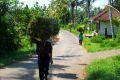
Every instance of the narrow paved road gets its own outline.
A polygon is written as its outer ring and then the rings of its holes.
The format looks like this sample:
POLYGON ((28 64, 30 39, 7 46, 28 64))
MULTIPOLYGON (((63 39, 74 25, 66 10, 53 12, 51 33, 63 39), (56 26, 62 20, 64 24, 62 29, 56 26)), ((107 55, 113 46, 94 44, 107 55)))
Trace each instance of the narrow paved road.
MULTIPOLYGON (((95 54, 87 54, 83 47, 79 45, 78 46, 78 41, 77 37, 76 37, 72 34, 67 31, 62 30, 59 35, 60 40, 53 46, 53 58, 54 64, 52 65, 50 65, 50 71, 49 80, 84 80, 85 75, 86 75, 84 70, 85 70, 86 65, 87 65, 93 60, 97 58, 100 58, 109 57, 113 55, 118 55, 120 54, 120 50, 116 51, 117 50, 107 51, 99 52, 95 54)), ((37 56, 33 56, 32 58, 9 65, 9 66, 2 69, 0 69, 0 80, 39 80, 38 73, 37 60, 37 56)))
MULTIPOLYGON (((78 41, 77 38, 70 33, 66 31, 61 31, 59 35, 60 40, 54 45, 53 50, 53 56, 54 64, 52 65, 50 65, 50 74, 49 76, 50 80, 75 80, 85 75, 84 74, 83 72, 82 74, 83 67, 81 67, 87 65, 85 64, 80 64, 81 62, 81 58, 84 54, 84 51, 80 45, 78 45, 78 41)), ((27 60, 21 61, 20 62, 9 65, 9 66, 2 69, 0 69, 0 80, 38 80, 38 75, 37 60, 37 56, 33 56, 33 57, 27 60)))
POLYGON ((59 34, 60 39, 58 43, 56 43, 56 46, 55 44, 53 53, 54 57, 54 65, 50 67, 50 71, 52 80, 76 80, 81 77, 82 79, 84 75, 83 71, 84 67, 87 63, 83 62, 83 65, 81 59, 83 58, 83 54, 84 55, 84 56, 88 54, 84 54, 85 53, 84 49, 78 44, 78 39, 72 34, 66 31, 61 31, 60 36, 59 34))

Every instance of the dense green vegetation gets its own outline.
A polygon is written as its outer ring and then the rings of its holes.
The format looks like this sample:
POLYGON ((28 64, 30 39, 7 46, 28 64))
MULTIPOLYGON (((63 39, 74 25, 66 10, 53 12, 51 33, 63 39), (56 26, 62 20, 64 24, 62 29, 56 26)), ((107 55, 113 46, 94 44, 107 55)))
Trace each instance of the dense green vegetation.
MULTIPOLYGON (((83 0, 79 1, 75 0, 51 0, 50 4, 49 4, 48 8, 45 6, 40 6, 38 2, 35 3, 33 7, 29 8, 28 5, 23 5, 25 4, 18 1, 20 0, 0 0, 0 43, 0 65, 4 66, 10 62, 13 62, 12 59, 15 61, 16 59, 16 57, 20 59, 22 55, 24 58, 24 55, 28 56, 30 55, 29 53, 30 51, 34 51, 35 47, 31 41, 31 34, 29 31, 33 26, 37 26, 35 31, 33 31, 33 34, 37 30, 41 32, 39 35, 40 38, 47 38, 56 35, 59 31, 59 26, 61 26, 66 29, 68 29, 77 35, 80 32, 76 31, 80 28, 84 28, 85 32, 86 31, 89 24, 88 23, 89 18, 94 15, 101 11, 100 7, 92 9, 92 3, 96 1, 97 0, 83 0), (41 23, 42 26, 34 25, 37 21, 41 23), (43 34, 44 30, 46 31, 44 32, 50 33, 48 36, 44 35, 43 34), (7 58, 9 55, 9 59, 7 58), (78 22, 78 26, 77 24, 78 22)), ((85 47, 91 48, 97 45, 97 46, 101 48, 95 51, 104 50, 102 48, 106 49, 115 47, 115 48, 120 47, 115 43, 119 42, 119 37, 117 36, 116 40, 112 39, 108 40, 109 42, 107 46, 103 44, 106 44, 107 40, 99 40, 101 37, 97 39, 98 38, 90 39, 84 39, 85 47), (94 41, 98 41, 99 43, 94 42, 94 41)), ((112 2, 116 8, 119 8, 119 0, 111 0, 114 2, 112 2)), ((89 50, 87 51, 91 51, 95 52, 93 50, 89 50)), ((90 30, 92 30, 91 27, 90 30)))
POLYGON ((106 58, 108 59, 97 60, 95 61, 87 67, 87 74, 88 72, 87 76, 88 74, 87 80, 120 80, 120 56, 114 56, 116 57, 106 58))
POLYGON ((31 46, 30 41, 28 36, 27 38, 27 24, 29 23, 30 19, 30 14, 29 10, 27 6, 23 8, 21 3, 17 3, 17 1, 15 2, 11 0, 1 0, 0 3, 0 41, 1 39, 0 44, 0 67, 4 66, 12 62, 14 62, 21 59, 22 58, 26 56, 28 56, 32 53, 29 53, 34 50, 34 46, 31 46))
MULTIPOLYGON (((76 35, 80 34, 79 33, 77 30, 77 24, 79 24, 79 27, 82 27, 81 24, 84 25, 84 33, 91 33, 93 29, 94 31, 95 29, 95 25, 92 27, 90 27, 90 24, 88 22, 90 17, 94 15, 95 15, 101 11, 103 11, 99 8, 94 8, 92 11, 92 3, 97 0, 81 0, 81 2, 79 4, 80 8, 75 6, 77 5, 75 4, 77 0, 52 0, 52 1, 49 8, 50 12, 52 11, 51 15, 53 16, 55 15, 57 19, 58 19, 64 24, 60 24, 64 27, 61 29, 65 29, 70 31, 76 35), (88 26, 90 31, 87 30, 88 26), (69 19, 68 17, 69 15, 69 19), (54 5, 56 6, 53 6, 54 5), (64 6, 61 6, 62 5, 64 6)), ((119 57, 115 57, 102 60, 98 60, 92 63, 87 69, 88 75, 87 79, 90 80, 120 80, 120 71, 119 73, 120 65, 120 57, 118 56, 119 57)), ((90 38, 88 38, 84 37, 84 47, 90 52, 94 52, 106 50, 116 49, 120 48, 119 35, 120 37, 119 32, 116 37, 116 38, 111 39, 109 38, 105 38, 104 36, 100 35, 90 38)), ((119 6, 120 3, 119 0, 109 0, 111 4, 109 5, 112 5, 116 7, 118 9, 120 9, 119 6)), ((119 19, 118 22, 119 24, 119 19)))
MULTIPOLYGON (((23 59, 26 59, 32 56, 35 52, 35 45, 31 47, 30 47, 28 43, 28 47, 24 46, 26 47, 20 49, 16 51, 9 52, 9 54, 5 54, 0 57, 0 68, 5 66, 11 63, 16 62, 23 59)), ((26 40, 26 42, 27 42, 27 41, 26 40)), ((24 43, 25 43, 25 42, 24 41, 24 43)))
POLYGON ((118 31, 116 38, 112 39, 108 38, 103 37, 105 36, 100 35, 89 38, 84 38, 84 46, 88 51, 89 52, 94 52, 108 50, 115 49, 119 49, 120 47, 120 37, 119 39, 120 34, 118 31))
MULTIPOLYGON (((4 66, 8 64, 16 61, 19 60, 23 59, 25 57, 29 56, 33 54, 35 50, 35 45, 32 44, 34 43, 31 43, 29 32, 29 26, 27 25, 32 24, 29 22, 35 22, 35 20, 39 17, 45 17, 41 19, 40 24, 43 20, 43 23, 37 28, 41 28, 36 30, 39 30, 49 32, 49 30, 52 30, 50 36, 52 35, 52 36, 56 35, 59 31, 58 21, 53 17, 49 20, 50 24, 49 26, 52 28, 48 28, 48 25, 42 25, 46 23, 44 23, 45 18, 47 21, 49 16, 46 6, 40 6, 38 2, 35 3, 33 7, 29 8, 27 4, 26 6, 22 3, 18 1, 20 0, 0 0, 0 41, 0 67, 4 66)), ((47 35, 43 35, 44 38, 47 35)))

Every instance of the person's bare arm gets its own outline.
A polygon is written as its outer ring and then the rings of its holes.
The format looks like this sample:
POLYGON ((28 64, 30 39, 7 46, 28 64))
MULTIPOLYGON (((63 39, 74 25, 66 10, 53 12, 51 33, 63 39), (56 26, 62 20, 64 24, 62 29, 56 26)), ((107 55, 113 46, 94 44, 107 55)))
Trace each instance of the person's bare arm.
POLYGON ((52 53, 49 53, 50 59, 50 63, 53 64, 52 55, 52 53))
POLYGON ((52 53, 52 46, 50 42, 49 45, 50 52, 49 53, 50 59, 50 63, 53 64, 52 53))

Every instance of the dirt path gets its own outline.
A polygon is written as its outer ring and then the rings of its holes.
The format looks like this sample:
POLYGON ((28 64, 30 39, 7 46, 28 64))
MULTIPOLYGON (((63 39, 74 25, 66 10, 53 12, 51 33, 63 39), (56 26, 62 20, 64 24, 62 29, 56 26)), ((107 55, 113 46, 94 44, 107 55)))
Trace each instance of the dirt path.
MULTIPOLYGON (((78 39, 72 34, 67 31, 61 31, 59 35, 60 40, 54 45, 53 50, 53 58, 54 64, 52 65, 50 65, 50 72, 49 79, 52 80, 83 80, 85 76, 85 72, 84 70, 86 66, 87 65, 93 60, 97 58, 100 58, 104 56, 108 57, 114 55, 120 54, 120 50, 117 50, 101 52, 94 54, 87 54, 83 47, 79 45, 78 44, 78 39), (115 54, 116 53, 118 54, 115 54)), ((27 60, 21 61, 17 63, 10 65, 9 66, 4 68, 5 69, 0 69, 0 80, 39 80, 38 75, 37 60, 37 56, 33 56, 33 57, 27 60)))

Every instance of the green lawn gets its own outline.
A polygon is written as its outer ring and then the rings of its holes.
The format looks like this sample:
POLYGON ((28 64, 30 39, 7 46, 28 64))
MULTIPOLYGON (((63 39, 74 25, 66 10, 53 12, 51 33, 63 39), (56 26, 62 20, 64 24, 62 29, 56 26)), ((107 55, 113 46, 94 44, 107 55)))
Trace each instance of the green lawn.
POLYGON ((100 60, 96 60, 86 68, 88 74, 87 75, 87 80, 120 80, 120 56, 115 56, 113 57, 100 60))

